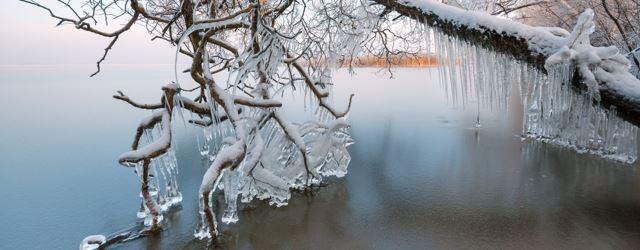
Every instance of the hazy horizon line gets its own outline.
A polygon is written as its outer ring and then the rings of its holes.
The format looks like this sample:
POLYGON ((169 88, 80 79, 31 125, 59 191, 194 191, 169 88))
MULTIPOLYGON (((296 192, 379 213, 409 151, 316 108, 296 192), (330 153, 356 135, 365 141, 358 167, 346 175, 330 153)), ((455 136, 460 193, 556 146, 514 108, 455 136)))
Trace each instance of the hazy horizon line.
MULTIPOLYGON (((96 63, 22 63, 16 64, 4 63, 0 63, 0 67, 4 67, 27 66, 84 66, 91 65, 96 66, 96 63)), ((106 66, 148 66, 159 65, 163 66, 168 65, 176 65, 173 63, 103 63, 102 62, 101 67, 106 66)))

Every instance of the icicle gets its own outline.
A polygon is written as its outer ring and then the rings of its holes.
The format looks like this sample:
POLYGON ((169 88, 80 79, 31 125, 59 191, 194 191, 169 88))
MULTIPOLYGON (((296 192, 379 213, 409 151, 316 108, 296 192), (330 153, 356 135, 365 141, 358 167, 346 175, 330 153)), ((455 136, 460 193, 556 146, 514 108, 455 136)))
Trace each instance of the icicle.
MULTIPOLYGON (((309 122, 296 126, 297 132, 302 138, 307 147, 305 151, 315 160, 310 160, 310 166, 313 176, 307 181, 307 175, 302 154, 295 144, 289 139, 277 122, 269 120, 260 132, 260 137, 265 139, 262 155, 260 159, 260 165, 252 168, 242 165, 235 171, 225 170, 222 179, 226 204, 222 222, 231 223, 237 221, 236 199, 238 194, 242 196, 241 202, 249 202, 255 198, 268 200, 270 204, 277 206, 286 205, 291 195, 290 189, 303 188, 307 185, 320 183, 322 176, 345 176, 350 157, 346 148, 352 142, 345 128, 323 126, 324 122, 309 122)), ((316 114, 318 120, 328 120, 329 114, 323 109, 319 109, 316 114)), ((328 124, 336 123, 332 120, 328 124)))
POLYGON ((223 177, 225 202, 226 207, 222 217, 222 222, 226 224, 238 222, 237 205, 236 201, 238 194, 238 186, 239 176, 235 170, 225 169, 223 177))
MULTIPOLYGON (((194 236, 198 239, 203 239, 210 238, 209 229, 210 231, 209 225, 206 220, 206 216, 204 210, 203 211, 205 201, 204 197, 200 196, 199 199, 199 214, 200 220, 198 220, 196 231, 195 230, 194 236)), ((217 231, 217 228, 212 229, 217 231)), ((209 201, 211 200, 210 198, 209 201)))
POLYGON ((615 109, 609 110, 603 108, 598 104, 594 104, 590 95, 577 94, 570 87, 573 69, 568 64, 551 69, 548 77, 534 77, 534 81, 541 81, 541 83, 534 83, 534 92, 529 99, 523 100, 527 113, 525 120, 526 124, 524 133, 528 136, 573 148, 579 152, 595 154, 620 161, 630 163, 637 159, 637 150, 636 141, 637 127, 617 117, 615 109), (619 135, 624 135, 626 139, 620 140, 619 135))

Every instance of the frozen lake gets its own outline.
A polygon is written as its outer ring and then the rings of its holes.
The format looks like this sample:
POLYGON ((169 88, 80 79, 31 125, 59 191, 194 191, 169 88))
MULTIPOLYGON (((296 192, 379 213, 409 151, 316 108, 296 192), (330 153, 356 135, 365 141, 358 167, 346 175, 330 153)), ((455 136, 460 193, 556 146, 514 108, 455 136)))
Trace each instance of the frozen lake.
MULTIPOLYGON (((239 224, 222 227, 225 246, 230 248, 349 249, 499 248, 504 249, 584 249, 595 248, 636 249, 640 247, 640 175, 634 166, 625 165, 535 142, 522 142, 519 136, 522 121, 516 104, 508 113, 482 110, 482 129, 472 129, 475 119, 475 107, 467 111, 448 105, 434 70, 430 79, 428 69, 399 69, 393 80, 370 69, 361 69, 351 78, 344 72, 336 73, 335 100, 343 104, 351 92, 356 94, 349 119, 355 144, 349 148, 352 159, 347 177, 335 180, 312 196, 294 195, 287 207, 277 209, 257 202, 241 211, 239 224)), ((84 237, 91 234, 108 234, 133 226, 139 222, 135 215, 139 205, 139 183, 133 171, 117 164, 116 158, 128 149, 139 121, 147 113, 110 98, 118 89, 137 100, 150 102, 159 99, 161 85, 173 79, 173 65, 109 66, 95 79, 86 78, 95 65, 62 65, 58 66, 0 66, 0 85, 4 92, 0 105, 0 249, 75 249, 84 237)), ((193 237, 198 212, 197 192, 204 170, 191 128, 177 123, 177 156, 180 170, 179 183, 184 198, 182 206, 166 216, 168 224, 161 234, 114 246, 117 249, 199 249, 204 245, 193 237)))

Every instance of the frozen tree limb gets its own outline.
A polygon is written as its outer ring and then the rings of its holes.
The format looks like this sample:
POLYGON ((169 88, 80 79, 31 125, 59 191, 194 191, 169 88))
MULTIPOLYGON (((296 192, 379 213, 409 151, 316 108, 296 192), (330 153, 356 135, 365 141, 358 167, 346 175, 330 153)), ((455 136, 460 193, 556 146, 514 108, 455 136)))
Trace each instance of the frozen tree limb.
MULTIPOLYGON (((562 49, 568 38, 555 35, 545 28, 534 27, 476 12, 470 12, 432 1, 420 0, 372 0, 378 4, 385 6, 401 14, 427 24, 443 33, 497 52, 511 55, 516 59, 527 63, 545 72, 544 66, 547 58, 555 53, 560 52, 556 57, 566 53, 566 49, 562 49)), ((640 81, 633 76, 629 77, 628 68, 625 72, 615 71, 608 71, 609 74, 602 74, 592 75, 587 68, 579 66, 573 84, 577 86, 576 90, 585 89, 587 85, 593 86, 594 76, 598 86, 600 102, 596 99, 593 101, 608 108, 615 108, 619 117, 640 127, 640 81)), ((601 52, 612 53, 611 48, 601 52)), ((601 73, 604 70, 596 70, 601 73)), ((619 62, 623 61, 615 59, 619 62)))
POLYGON ((106 237, 103 235, 91 235, 86 237, 85 237, 80 244, 80 248, 78 249, 83 250, 96 249, 103 245, 106 241, 106 237))
POLYGON ((136 131, 136 134, 131 148, 134 150, 138 149, 139 142, 141 137, 145 131, 150 129, 154 127, 157 123, 161 122, 164 117, 165 112, 157 112, 150 116, 142 120, 142 121, 139 125, 136 131))
MULTIPOLYGON (((150 144, 140 148, 124 153, 119 157, 119 161, 121 164, 134 163, 154 158, 163 154, 168 150, 171 144, 171 120, 169 112, 165 111, 162 114, 161 122, 162 124, 162 134, 160 138, 150 144)), ((134 146, 138 146, 137 142, 134 142, 134 146)))
POLYGON ((210 203, 209 198, 213 190, 222 170, 226 168, 235 169, 242 161, 244 159, 246 147, 244 141, 240 140, 235 140, 235 138, 229 138, 228 141, 234 141, 229 146, 222 149, 218 154, 213 162, 205 173, 199 191, 203 205, 202 209, 207 221, 209 229, 209 237, 213 239, 217 236, 217 223, 214 212, 212 210, 209 204, 210 203))

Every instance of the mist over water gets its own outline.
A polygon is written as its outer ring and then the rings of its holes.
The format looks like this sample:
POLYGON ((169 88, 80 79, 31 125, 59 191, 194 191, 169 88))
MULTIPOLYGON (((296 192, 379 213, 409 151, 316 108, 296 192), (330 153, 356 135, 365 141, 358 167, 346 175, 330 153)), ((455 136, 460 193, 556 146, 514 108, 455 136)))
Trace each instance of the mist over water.
MULTIPOLYGON (((237 224, 221 226, 225 247, 247 249, 292 248, 392 249, 405 248, 484 248, 535 249, 638 248, 640 243, 640 176, 634 167, 536 142, 522 141, 519 136, 522 127, 521 110, 516 99, 508 112, 482 109, 480 129, 473 129, 476 117, 475 108, 451 108, 439 86, 435 69, 430 75, 429 69, 397 69, 392 79, 374 69, 359 69, 354 77, 341 70, 335 75, 334 98, 338 108, 342 108, 351 92, 356 94, 349 120, 355 144, 349 147, 352 159, 347 177, 333 180, 310 196, 295 194, 287 207, 276 208, 260 202, 244 205, 237 224)), ((109 234, 139 224, 135 214, 139 207, 139 183, 133 171, 117 164, 116 157, 129 148, 137 124, 148 112, 137 110, 111 98, 117 89, 142 102, 155 102, 160 98, 162 85, 173 79, 173 65, 113 66, 94 79, 87 78, 95 65, 69 65, 65 66, 0 66, 0 85, 5 93, 0 101, 0 193, 2 208, 0 218, 0 249, 75 249, 84 237, 91 234, 109 234)), ((181 207, 166 215, 167 224, 161 234, 117 245, 115 249, 198 249, 205 245, 193 237, 198 214, 197 191, 205 169, 199 155, 192 127, 179 121, 174 124, 177 136, 176 150, 179 166, 179 185, 184 199, 181 207)), ((291 118, 301 117, 303 110, 299 106, 285 110, 291 118)), ((288 103, 303 103, 301 95, 288 103)), ((186 79, 180 83, 190 87, 186 79)))

